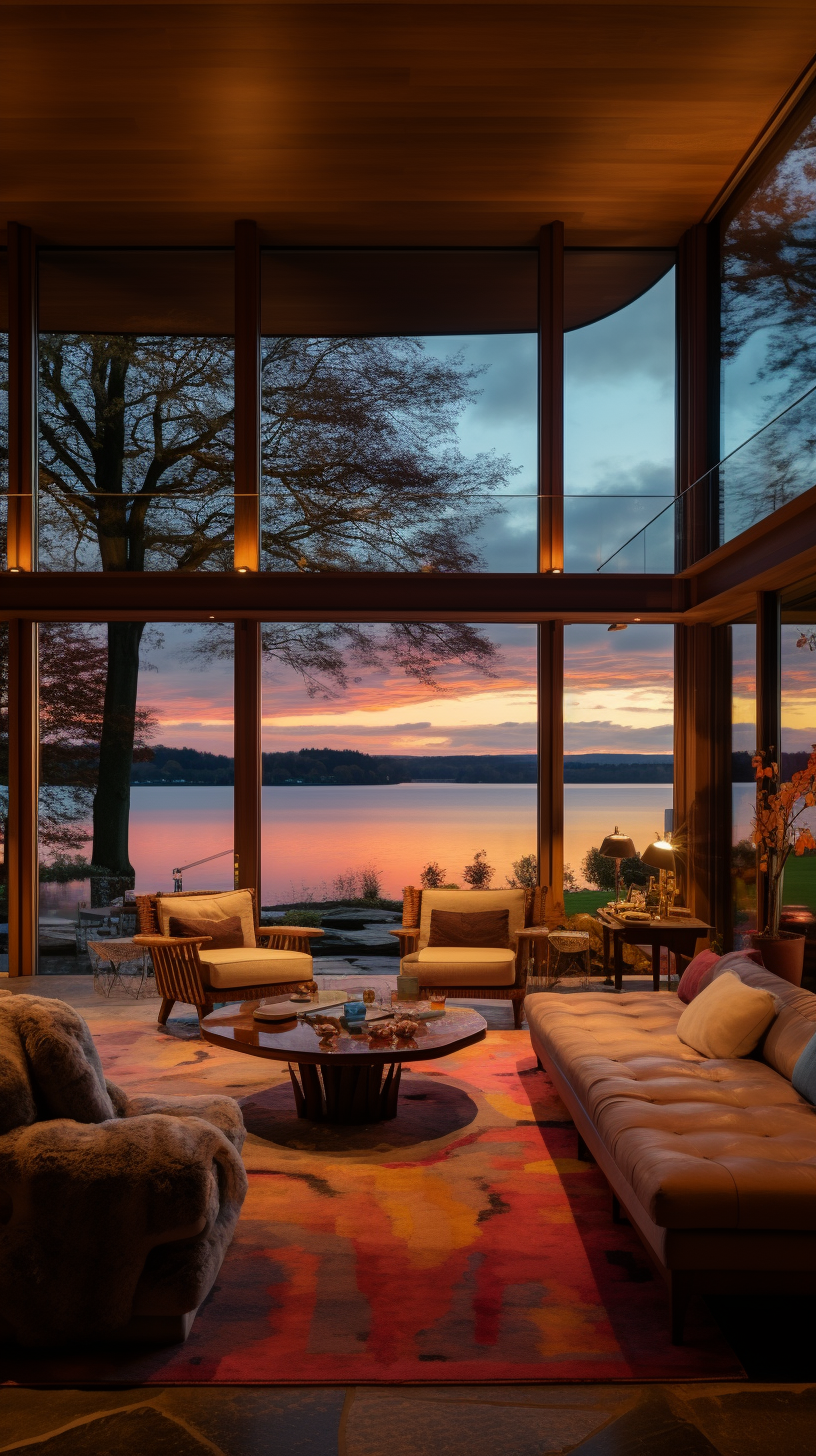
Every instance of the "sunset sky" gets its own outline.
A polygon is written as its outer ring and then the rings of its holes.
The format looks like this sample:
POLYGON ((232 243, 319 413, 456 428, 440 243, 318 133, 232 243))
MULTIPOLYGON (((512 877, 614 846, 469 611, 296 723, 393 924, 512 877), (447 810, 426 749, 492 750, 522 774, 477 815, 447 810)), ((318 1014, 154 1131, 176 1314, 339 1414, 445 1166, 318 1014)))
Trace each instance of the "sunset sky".
MULTIPOLYGON (((535 751, 536 694, 535 673, 535 628, 503 625, 481 628, 499 649, 491 678, 454 665, 440 673, 441 690, 434 693, 394 670, 356 669, 347 689, 334 699, 309 698, 297 673, 277 662, 268 663, 265 670, 264 750, 329 746, 378 753, 529 753, 535 751)), ((671 628, 644 625, 609 634, 605 627, 580 625, 566 628, 565 665, 565 751, 663 753, 672 751, 672 663, 671 628)), ((153 706, 160 717, 156 741, 232 753, 232 663, 191 651, 215 636, 216 629, 167 626, 161 629, 162 646, 149 647, 147 655, 155 670, 142 672, 140 701, 153 706)))

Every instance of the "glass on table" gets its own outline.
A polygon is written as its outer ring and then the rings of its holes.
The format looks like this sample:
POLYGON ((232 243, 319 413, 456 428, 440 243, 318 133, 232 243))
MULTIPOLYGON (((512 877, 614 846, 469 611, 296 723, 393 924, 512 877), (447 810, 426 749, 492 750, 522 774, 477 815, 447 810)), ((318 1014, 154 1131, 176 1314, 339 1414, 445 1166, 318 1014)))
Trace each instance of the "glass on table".
POLYGON ((447 992, 430 988, 428 995, 430 1009, 435 1011, 440 1010, 444 1011, 446 1008, 447 992))
POLYGON ((377 999, 376 992, 373 988, 365 988, 362 992, 362 997, 363 1001, 366 1006, 373 1005, 377 999))

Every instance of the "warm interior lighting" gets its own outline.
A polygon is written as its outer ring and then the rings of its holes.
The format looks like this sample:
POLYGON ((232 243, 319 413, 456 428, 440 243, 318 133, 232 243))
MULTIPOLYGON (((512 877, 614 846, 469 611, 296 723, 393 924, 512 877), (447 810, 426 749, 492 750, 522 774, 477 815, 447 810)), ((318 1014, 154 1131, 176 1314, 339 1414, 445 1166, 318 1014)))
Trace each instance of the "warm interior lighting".
POLYGON ((671 844, 664 838, 656 837, 655 841, 648 846, 641 855, 642 862, 654 868, 673 871, 675 867, 675 856, 671 844))
POLYGON ((608 632, 614 632, 628 629, 627 628, 628 624, 624 623, 613 623, 608 626, 608 632))
POLYGON ((238 574, 248 574, 249 568, 245 566, 241 566, 237 568, 238 574))
POLYGON ((11 574, 19 574, 22 572, 22 568, 18 566, 12 566, 8 568, 11 574))

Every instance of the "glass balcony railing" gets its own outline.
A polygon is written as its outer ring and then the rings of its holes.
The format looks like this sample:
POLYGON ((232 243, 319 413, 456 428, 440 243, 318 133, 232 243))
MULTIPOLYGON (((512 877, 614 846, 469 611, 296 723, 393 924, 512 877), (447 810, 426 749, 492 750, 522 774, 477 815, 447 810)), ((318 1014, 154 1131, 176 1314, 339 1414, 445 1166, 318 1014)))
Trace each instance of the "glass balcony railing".
POLYGON ((621 545, 612 540, 596 570, 612 572, 678 569, 724 544, 816 485, 816 384, 682 492, 672 498, 644 524, 629 532, 621 545), (674 565, 659 568, 646 564, 662 556, 673 545, 674 565))

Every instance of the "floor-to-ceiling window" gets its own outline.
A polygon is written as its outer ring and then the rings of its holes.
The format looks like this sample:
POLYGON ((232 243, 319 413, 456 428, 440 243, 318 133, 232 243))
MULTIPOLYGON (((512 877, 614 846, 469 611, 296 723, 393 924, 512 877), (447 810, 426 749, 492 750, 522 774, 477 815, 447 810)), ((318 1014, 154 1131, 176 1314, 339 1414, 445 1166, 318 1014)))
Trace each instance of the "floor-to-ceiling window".
POLYGON ((499 888, 512 879, 535 883, 536 819, 536 629, 532 626, 448 624, 268 624, 264 628, 263 771, 263 901, 269 906, 371 897, 399 901, 405 884, 435 883, 468 887, 468 869, 475 865, 484 883, 499 888))
POLYGON ((282 250, 264 254, 262 373, 262 567, 271 571, 534 572, 537 568, 538 387, 535 252, 404 253, 282 250))
MULTIPOLYGON (((783 620, 781 628, 781 772, 783 780, 789 781, 795 772, 805 767, 816 742, 816 631, 812 606, 796 622, 783 620)), ((806 853, 801 856, 791 855, 785 867, 783 887, 783 905, 802 905, 816 913, 816 854, 806 853)), ((807 825, 816 832, 816 809, 806 809, 801 817, 797 818, 797 826, 807 825)), ((809 927, 812 936, 816 927, 809 927)))
POLYGON ((674 511, 669 507, 675 491, 675 258, 671 251, 579 250, 565 255, 564 431, 565 569, 569 571, 672 571, 674 561, 674 511))
POLYGON ((106 925, 98 912, 137 892, 169 891, 179 876, 185 888, 228 888, 233 884, 233 692, 231 627, 217 624, 118 622, 95 624, 56 622, 39 625, 40 777, 39 826, 40 870, 40 947, 46 971, 49 957, 70 954, 78 922, 106 925), (126 671, 132 708, 128 708, 121 682, 126 671))
POLYGON ((726 460, 720 471, 721 530, 726 541, 813 485, 816 466, 816 251, 816 101, 812 98, 771 152, 760 176, 739 196, 724 218, 721 248, 721 346, 720 455, 726 460))
MULTIPOLYGON (((603 839, 617 828, 632 840, 638 855, 671 825, 667 817, 672 807, 673 757, 673 627, 638 623, 619 631, 600 625, 572 625, 565 627, 564 668, 564 845, 566 903, 568 910, 590 908, 609 899, 614 882, 614 863, 597 854, 603 839)), ((624 881, 642 872, 624 864, 624 881)))
POLYGON ((39 261, 38 478, 39 568, 72 571, 215 570, 231 568, 233 528, 233 420, 232 255, 230 251, 162 251, 42 250, 39 261))

